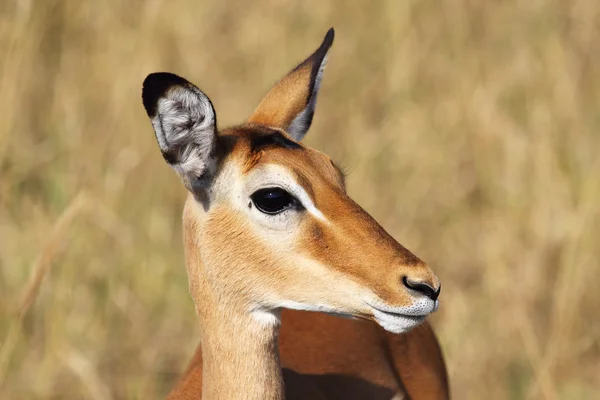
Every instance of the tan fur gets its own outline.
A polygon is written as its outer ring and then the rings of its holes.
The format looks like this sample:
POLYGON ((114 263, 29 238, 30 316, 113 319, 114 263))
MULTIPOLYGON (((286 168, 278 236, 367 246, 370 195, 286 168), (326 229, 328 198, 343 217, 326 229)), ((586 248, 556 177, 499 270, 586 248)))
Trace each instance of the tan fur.
MULTIPOLYGON (((327 155, 292 141, 285 131, 310 102, 308 96, 315 96, 315 67, 321 65, 334 36, 331 30, 321 48, 270 90, 246 124, 220 131, 215 145, 218 172, 210 178, 210 185, 189 193, 183 213, 186 265, 200 328, 200 345, 192 362, 170 397, 172 400, 197 399, 448 399, 449 393, 444 361, 434 334, 428 324, 415 325, 434 309, 435 299, 405 286, 403 277, 438 290, 440 283, 429 266, 397 242, 365 211, 347 195, 342 175, 327 155), (290 185, 303 196, 302 206, 279 217, 262 215, 250 199, 252 191, 274 184, 290 185), (376 306, 396 310, 391 329, 394 332, 417 327, 398 336, 382 329, 388 316, 378 317, 376 306), (397 317, 398 315, 418 315, 415 319, 397 317), (327 314, 341 315, 355 319, 342 319, 327 314), (421 315, 421 304, 429 306, 421 315), (275 141, 265 141, 264 138, 277 137, 275 141), (327 314, 299 310, 323 311, 327 314)), ((154 93, 150 85, 145 99, 151 117, 153 106, 146 100, 154 93)))
MULTIPOLYGON (((326 223, 307 216, 300 226, 296 243, 287 251, 271 246, 253 230, 242 214, 224 205, 213 204, 210 212, 206 213, 191 194, 188 199, 184 215, 186 254, 191 293, 195 300, 202 333, 198 358, 204 352, 204 364, 196 360, 170 399, 184 399, 198 396, 204 383, 204 398, 283 398, 282 377, 286 378, 287 398, 317 398, 309 393, 328 393, 346 384, 356 398, 382 398, 405 389, 414 398, 448 398, 445 370, 436 339, 427 324, 405 335, 391 335, 373 323, 348 320, 305 312, 287 311, 283 314, 280 342, 282 364, 291 371, 282 375, 276 348, 277 326, 265 329, 248 314, 253 298, 281 295, 299 301, 334 304, 347 312, 344 305, 355 284, 367 287, 391 305, 404 305, 411 299, 400 283, 400 277, 406 274, 437 286, 437 279, 426 265, 392 238, 363 210, 346 195, 340 176, 328 157, 315 150, 307 149, 301 152, 282 148, 265 149, 260 157, 252 156, 243 129, 223 131, 222 137, 229 137, 235 144, 228 157, 228 164, 246 165, 246 173, 265 164, 277 164, 289 169, 299 182, 310 183, 306 191, 312 193, 316 205, 333 223, 326 223), (330 270, 331 276, 304 270, 302 264, 295 269, 294 260, 299 257, 318 260, 330 270), (247 169, 248 157, 254 157, 251 168, 247 169), (364 386, 365 394, 352 388, 364 386), (241 364, 231 365, 232 360, 244 360, 241 364), (215 344, 208 337, 219 337, 215 344), (206 370, 209 364, 218 367, 206 370)), ((367 309, 357 308, 353 314, 358 318, 372 319, 367 309)))
POLYGON ((302 67, 294 71, 285 77, 274 86, 266 95, 249 119, 249 122, 277 127, 287 128, 295 117, 304 109, 308 93, 311 65, 307 64, 302 67), (286 104, 288 107, 281 107, 281 104, 286 104))

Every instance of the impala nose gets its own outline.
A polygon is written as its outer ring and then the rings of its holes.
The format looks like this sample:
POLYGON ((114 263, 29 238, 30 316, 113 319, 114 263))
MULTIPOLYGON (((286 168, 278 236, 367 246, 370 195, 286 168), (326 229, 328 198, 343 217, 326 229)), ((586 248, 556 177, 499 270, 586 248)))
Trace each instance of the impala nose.
POLYGON ((408 277, 404 276, 402 279, 404 285, 409 289, 413 290, 422 294, 428 297, 434 301, 438 298, 441 288, 441 284, 439 284, 437 290, 428 284, 423 282, 410 280, 408 277))

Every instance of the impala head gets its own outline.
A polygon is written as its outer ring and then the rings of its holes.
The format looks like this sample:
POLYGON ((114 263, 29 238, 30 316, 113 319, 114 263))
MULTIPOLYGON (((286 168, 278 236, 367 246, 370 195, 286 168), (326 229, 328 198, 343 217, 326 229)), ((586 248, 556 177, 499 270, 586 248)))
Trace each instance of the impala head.
POLYGON ((366 212, 347 195, 342 172, 328 156, 300 143, 311 123, 327 54, 335 34, 330 30, 319 48, 270 90, 246 123, 218 131, 215 112, 209 98, 195 86, 184 79, 169 73, 150 74, 144 82, 143 102, 154 128, 160 149, 165 159, 177 172, 190 193, 184 213, 186 256, 191 292, 201 314, 203 302, 246 310, 267 321, 281 308, 311 310, 374 320, 389 331, 400 332, 411 329, 437 308, 440 283, 428 266, 396 241, 366 212))

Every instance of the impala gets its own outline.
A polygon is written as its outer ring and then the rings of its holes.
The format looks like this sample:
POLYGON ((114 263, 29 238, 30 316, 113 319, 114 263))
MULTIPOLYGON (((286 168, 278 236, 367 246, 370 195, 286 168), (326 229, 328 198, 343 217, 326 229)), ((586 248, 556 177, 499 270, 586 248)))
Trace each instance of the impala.
POLYGON ((269 91, 245 124, 218 130, 216 115, 208 96, 188 81, 171 73, 153 73, 144 80, 142 99, 164 159, 178 174, 189 192, 183 214, 185 252, 190 291, 194 301, 201 335, 198 349, 186 373, 169 397, 173 399, 444 399, 449 397, 445 366, 437 340, 424 318, 437 309, 440 284, 430 267, 397 242, 365 211, 347 195, 342 172, 328 156, 300 143, 311 124, 327 55, 335 35, 331 28, 320 47, 269 91))

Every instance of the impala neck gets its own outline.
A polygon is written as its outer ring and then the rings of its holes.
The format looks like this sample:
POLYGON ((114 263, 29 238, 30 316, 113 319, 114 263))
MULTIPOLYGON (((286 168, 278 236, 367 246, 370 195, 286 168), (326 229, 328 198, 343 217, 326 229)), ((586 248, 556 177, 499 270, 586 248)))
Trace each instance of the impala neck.
POLYGON ((186 265, 190 282, 190 291, 194 299, 200 328, 202 355, 202 400, 226 399, 271 400, 284 400, 284 390, 278 350, 279 312, 250 311, 247 303, 237 302, 225 293, 221 292, 208 282, 207 273, 203 266, 198 249, 201 249, 199 238, 206 215, 201 207, 199 207, 193 197, 189 195, 184 212, 184 237, 186 253, 186 265))
POLYGON ((225 310, 218 312, 214 309, 206 313, 199 310, 203 361, 202 400, 221 399, 265 399, 274 400, 283 399, 283 385, 277 345, 279 325, 278 318, 271 314, 257 316, 250 313, 238 313, 225 310))

